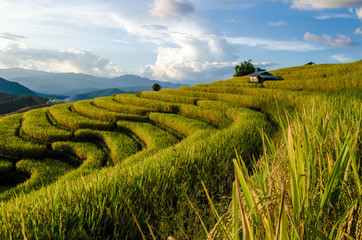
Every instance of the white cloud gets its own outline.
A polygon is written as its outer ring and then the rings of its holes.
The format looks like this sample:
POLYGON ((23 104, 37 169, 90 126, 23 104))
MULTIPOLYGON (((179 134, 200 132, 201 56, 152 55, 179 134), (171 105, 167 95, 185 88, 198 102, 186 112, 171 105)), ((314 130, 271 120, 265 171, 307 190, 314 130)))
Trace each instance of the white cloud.
POLYGON ((327 14, 329 15, 324 15, 316 16, 315 19, 322 20, 330 19, 335 18, 355 18, 355 16, 350 14, 327 14))
POLYGON ((304 35, 304 40, 307 41, 311 41, 317 43, 319 43, 336 47, 348 47, 358 44, 350 39, 352 38, 350 38, 341 34, 337 34, 337 38, 335 38, 335 39, 326 34, 321 35, 321 36, 307 32, 304 35))
POLYGON ((279 65, 278 63, 272 62, 253 62, 253 65, 256 67, 262 68, 273 67, 279 65))
POLYGON ((243 37, 237 37, 235 38, 227 38, 227 41, 232 44, 243 45, 254 47, 264 48, 272 50, 279 50, 292 51, 303 52, 317 50, 321 50, 325 48, 323 47, 314 45, 299 41, 285 41, 267 40, 255 38, 243 37))
POLYGON ((162 18, 177 17, 181 17, 191 13, 194 12, 194 7, 191 3, 186 0, 180 1, 182 2, 175 0, 155 0, 153 4, 153 8, 150 11, 152 15, 158 16, 162 18))
POLYGON ((351 62, 355 61, 354 60, 350 58, 344 56, 344 54, 338 54, 331 56, 331 60, 332 59, 336 60, 342 63, 351 62))
POLYGON ((0 33, 0 38, 8 40, 12 40, 15 41, 25 39, 27 38, 24 36, 17 35, 10 33, 0 33))
POLYGON ((188 78, 192 78, 193 74, 212 70, 213 69, 227 68, 234 65, 233 61, 237 58, 224 38, 216 35, 196 36, 191 36, 179 34, 173 34, 169 37, 173 38, 173 43, 177 43, 178 47, 158 47, 158 55, 155 64, 146 65, 143 71, 143 75, 146 76, 163 80, 171 79, 172 80, 183 80, 188 78))
POLYGON ((362 30, 359 28, 357 28, 354 33, 355 34, 362 34, 362 30))
POLYGON ((356 7, 355 12, 359 19, 362 19, 362 7, 358 8, 357 9, 356 7))
POLYGON ((268 24, 270 26, 275 27, 287 25, 287 23, 285 21, 281 20, 279 21, 269 21, 268 24))
POLYGON ((306 10, 315 9, 336 8, 349 7, 360 6, 362 5, 361 0, 290 0, 292 3, 292 8, 302 9, 306 10))
POLYGON ((8 68, 17 67, 26 69, 30 69, 54 72, 66 72, 83 73, 101 76, 118 76, 122 73, 122 69, 118 65, 113 63, 109 60, 98 56, 89 50, 80 50, 72 49, 61 51, 27 48, 25 43, 20 41, 2 41, 0 48, 0 68, 8 68))

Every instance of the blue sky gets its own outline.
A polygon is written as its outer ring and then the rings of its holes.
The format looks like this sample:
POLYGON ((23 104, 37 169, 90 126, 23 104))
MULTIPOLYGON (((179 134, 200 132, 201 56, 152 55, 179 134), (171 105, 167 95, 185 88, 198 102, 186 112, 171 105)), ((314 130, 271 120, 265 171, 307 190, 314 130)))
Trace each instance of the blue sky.
POLYGON ((318 63, 329 63, 352 62, 362 59, 362 0, 134 0, 130 1, 114 0, 37 0, 33 1, 17 0, 0 0, 0 68, 9 68, 16 67, 53 72, 73 72, 112 77, 127 74, 135 74, 157 80, 190 83, 210 82, 231 77, 238 62, 250 59, 257 66, 268 70, 304 64, 311 61, 318 63))

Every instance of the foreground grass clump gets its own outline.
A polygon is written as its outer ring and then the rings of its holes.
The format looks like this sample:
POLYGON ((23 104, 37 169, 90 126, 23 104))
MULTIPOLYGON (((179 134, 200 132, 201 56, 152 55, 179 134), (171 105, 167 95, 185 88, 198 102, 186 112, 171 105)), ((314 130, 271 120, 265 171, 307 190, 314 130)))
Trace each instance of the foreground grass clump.
POLYGON ((362 239, 361 223, 362 219, 361 148, 361 140, 362 108, 361 101, 351 101, 326 99, 322 102, 319 98, 318 105, 306 106, 297 113, 294 120, 287 114, 287 124, 279 117, 279 122, 282 133, 282 140, 276 145, 264 135, 264 155, 254 166, 252 173, 247 170, 241 158, 234 160, 235 170, 235 181, 233 187, 233 198, 230 210, 230 221, 217 217, 221 224, 215 227, 219 230, 207 233, 208 237, 213 239, 220 235, 229 236, 235 239, 342 239, 346 236, 352 239, 362 239))

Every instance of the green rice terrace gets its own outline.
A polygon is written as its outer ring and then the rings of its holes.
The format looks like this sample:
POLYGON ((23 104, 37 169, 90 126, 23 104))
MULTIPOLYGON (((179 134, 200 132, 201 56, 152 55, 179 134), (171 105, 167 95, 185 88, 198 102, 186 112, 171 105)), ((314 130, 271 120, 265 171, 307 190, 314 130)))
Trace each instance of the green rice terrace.
POLYGON ((143 92, 135 94, 125 94, 51 106, 0 118, 0 239, 166 239, 171 236, 175 239, 362 239, 362 194, 361 143, 362 99, 362 61, 346 64, 326 64, 279 69, 270 72, 283 80, 251 84, 247 76, 177 89, 165 89, 160 92, 143 92))

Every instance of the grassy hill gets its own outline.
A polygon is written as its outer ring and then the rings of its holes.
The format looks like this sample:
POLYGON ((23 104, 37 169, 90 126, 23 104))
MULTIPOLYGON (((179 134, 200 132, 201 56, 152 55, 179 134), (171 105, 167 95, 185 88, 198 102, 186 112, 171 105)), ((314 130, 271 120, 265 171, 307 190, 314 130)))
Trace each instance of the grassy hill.
POLYGON ((1 201, 0 220, 0 239, 165 239, 169 236, 179 239, 315 239, 337 239, 345 236, 360 240, 362 219, 361 182, 362 61, 348 64, 330 64, 282 69, 270 72, 283 78, 283 81, 271 81, 260 84, 249 83, 247 76, 177 89, 164 89, 160 92, 144 92, 137 94, 125 94, 53 106, 0 118, 0 197, 1 201))
POLYGON ((46 103, 47 99, 35 96, 25 95, 17 95, 0 92, 0 114, 3 114, 12 112, 21 109, 25 107, 30 107, 36 105, 40 105, 46 103))

